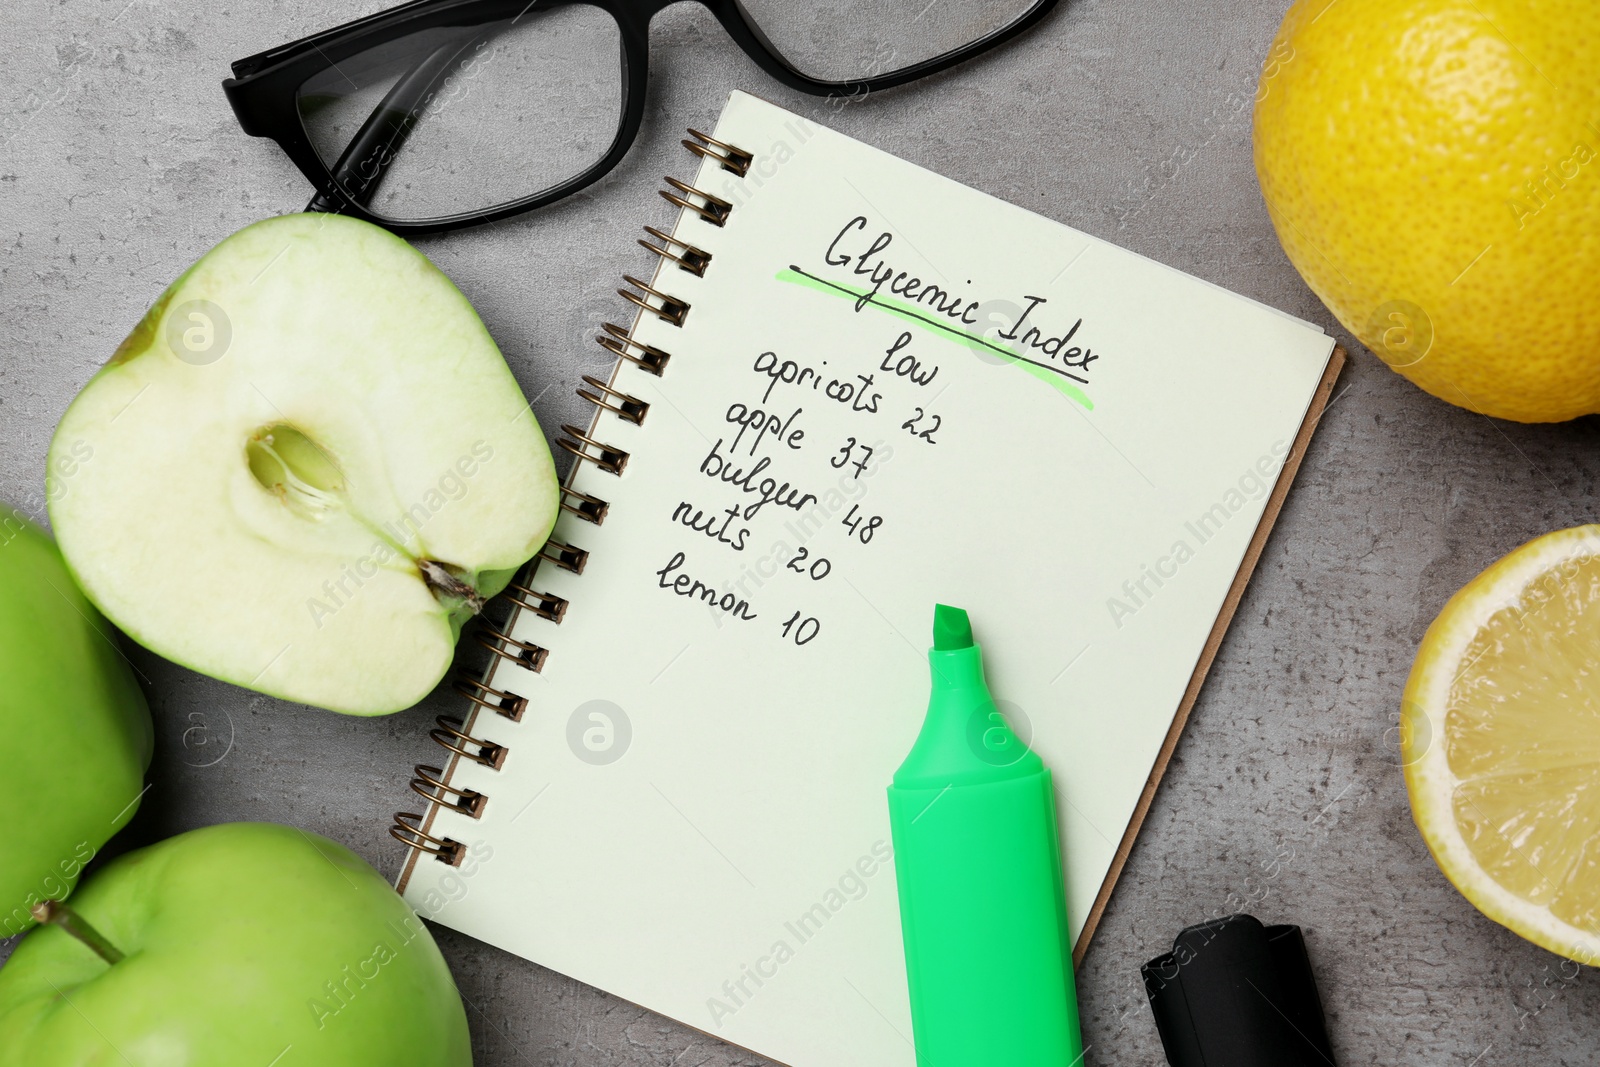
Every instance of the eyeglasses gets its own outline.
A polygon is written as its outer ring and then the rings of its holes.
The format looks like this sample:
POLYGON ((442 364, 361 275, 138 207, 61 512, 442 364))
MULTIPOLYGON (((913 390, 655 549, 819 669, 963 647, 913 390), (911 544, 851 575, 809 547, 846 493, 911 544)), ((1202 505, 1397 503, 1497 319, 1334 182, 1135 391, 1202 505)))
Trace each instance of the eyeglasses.
MULTIPOLYGON (((503 218, 553 202, 599 180, 623 158, 637 135, 645 111, 649 22, 673 0, 418 0, 236 62, 223 87, 245 132, 274 139, 319 191, 307 209, 346 213, 407 236, 444 231, 503 218)), ((751 58, 783 85, 818 96, 857 96, 931 75, 1004 43, 1037 23, 1058 3, 1050 0, 700 0, 751 58)))

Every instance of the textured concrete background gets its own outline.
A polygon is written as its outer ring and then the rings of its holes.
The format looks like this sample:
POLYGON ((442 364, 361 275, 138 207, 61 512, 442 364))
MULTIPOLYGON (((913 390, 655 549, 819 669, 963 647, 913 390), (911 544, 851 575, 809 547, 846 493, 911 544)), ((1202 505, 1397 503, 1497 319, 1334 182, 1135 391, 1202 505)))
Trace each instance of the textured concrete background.
MULTIPOLYGON (((672 211, 655 194, 660 175, 686 173, 682 127, 709 128, 730 88, 746 88, 958 180, 1327 326, 1353 355, 1079 977, 1091 1064, 1163 1062, 1136 970, 1186 923, 1240 909, 1305 926, 1341 1064, 1589 1064, 1600 1037, 1600 983, 1479 916, 1436 871, 1411 823, 1391 731, 1415 644, 1447 596, 1486 564, 1535 534, 1586 521, 1600 461, 1592 419, 1546 428, 1493 422, 1423 396, 1350 340, 1301 282, 1276 243, 1251 171, 1249 105, 1258 69, 1287 0, 1070 0, 1040 28, 998 56, 838 111, 777 87, 735 49, 701 7, 681 3, 656 22, 649 113, 636 150, 606 182, 557 207, 497 227, 417 242, 476 302, 548 430, 587 412, 571 386, 604 362, 589 336, 598 322, 625 314, 615 280, 648 264, 632 241, 642 223, 666 224, 672 211)), ((0 14, 7 55, 0 76, 0 424, 0 496, 41 516, 46 447, 60 413, 165 285, 220 238, 260 217, 302 208, 309 188, 275 146, 240 133, 218 87, 230 60, 377 9, 377 1, 17 0, 0 14)), ((340 840, 392 875, 403 854, 384 832, 392 811, 412 806, 404 772, 431 750, 425 729, 461 701, 445 691, 392 718, 364 722, 286 704, 204 678, 134 650, 157 719, 158 749, 150 790, 129 844, 228 819, 290 821, 340 840)), ((763 1061, 447 930, 437 934, 467 1000, 479 1065, 734 1065, 763 1061)))

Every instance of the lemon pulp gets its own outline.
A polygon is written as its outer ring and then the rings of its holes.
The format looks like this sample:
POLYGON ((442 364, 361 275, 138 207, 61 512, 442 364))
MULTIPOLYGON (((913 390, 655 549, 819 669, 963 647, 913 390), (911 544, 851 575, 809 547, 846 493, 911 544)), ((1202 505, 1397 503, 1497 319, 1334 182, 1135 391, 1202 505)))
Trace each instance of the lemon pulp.
POLYGON ((1452 882, 1481 912, 1540 945, 1582 962, 1600 963, 1600 524, 1548 533, 1507 555, 1454 595, 1424 636, 1406 688, 1400 726, 1413 816, 1438 865, 1452 882))
POLYGON ((1467 645, 1459 674, 1450 689, 1444 739, 1449 767, 1460 781, 1453 795, 1454 815, 1466 843, 1487 874, 1512 893, 1587 931, 1600 932, 1600 675, 1595 666, 1600 643, 1600 558, 1590 557, 1549 572, 1527 589, 1519 601, 1496 612, 1467 645))

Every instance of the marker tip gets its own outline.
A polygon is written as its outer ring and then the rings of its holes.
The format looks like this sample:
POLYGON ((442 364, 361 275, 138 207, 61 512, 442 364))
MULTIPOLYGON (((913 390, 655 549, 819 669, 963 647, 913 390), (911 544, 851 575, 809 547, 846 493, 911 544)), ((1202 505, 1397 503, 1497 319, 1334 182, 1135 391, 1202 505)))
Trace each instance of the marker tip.
POLYGON ((939 651, 948 651, 971 647, 974 643, 969 617, 965 610, 937 603, 935 610, 933 629, 934 650, 939 651))

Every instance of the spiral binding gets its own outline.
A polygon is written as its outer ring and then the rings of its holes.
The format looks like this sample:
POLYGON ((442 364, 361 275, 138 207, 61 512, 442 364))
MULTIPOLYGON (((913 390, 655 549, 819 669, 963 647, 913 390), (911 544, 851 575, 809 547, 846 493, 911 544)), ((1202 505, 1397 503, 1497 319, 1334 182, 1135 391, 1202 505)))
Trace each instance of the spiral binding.
POLYGON ((659 195, 675 205, 695 212, 703 219, 719 227, 725 226, 733 206, 730 202, 712 195, 671 177, 666 177, 666 181, 672 189, 659 191, 659 195))
POLYGON ((588 558, 588 551, 553 540, 546 543, 539 552, 536 558, 546 560, 563 569, 575 574, 581 574, 588 558))
POLYGON ((442 806, 474 818, 480 818, 487 798, 484 794, 471 790, 460 790, 445 783, 440 776, 444 773, 440 768, 418 764, 414 768, 414 775, 409 784, 412 790, 431 804, 442 806), (455 800, 447 799, 445 794, 454 794, 455 800))
POLYGON ((609 504, 605 501, 577 491, 569 487, 563 487, 560 508, 577 515, 581 518, 596 525, 601 525, 609 509, 609 504))
POLYGON ((635 341, 623 327, 607 322, 603 327, 604 332, 596 337, 598 343, 612 353, 636 364, 648 372, 660 376, 670 358, 669 354, 658 348, 635 341))
POLYGON ((656 240, 637 239, 639 245, 665 259, 677 263, 680 268, 702 278, 713 257, 709 253, 651 226, 646 226, 645 231, 656 240))
POLYGON ((621 419, 641 426, 649 408, 648 403, 622 392, 590 375, 583 375, 582 380, 592 389, 597 391, 598 395, 580 388, 576 391, 578 396, 614 413, 621 419))
POLYGON ((526 710, 526 698, 510 692, 493 688, 480 681, 464 677, 459 677, 453 682, 453 687, 477 706, 490 710, 514 722, 520 721, 526 710))
POLYGON ((475 641, 494 654, 534 673, 541 673, 548 656, 548 650, 540 646, 513 638, 503 632, 487 627, 475 633, 475 641))
POLYGON ((431 854, 439 861, 458 867, 465 854, 465 846, 460 842, 431 835, 420 828, 426 820, 420 813, 403 812, 395 814, 393 824, 388 831, 392 837, 414 851, 431 854))
MULTIPOLYGON (((520 580, 510 583, 500 596, 513 607, 510 620, 498 628, 481 617, 472 637, 494 657, 482 677, 459 671, 452 686, 471 703, 465 718, 438 717, 429 737, 450 754, 445 768, 418 764, 409 783, 411 790, 428 803, 427 814, 396 812, 388 833, 415 853, 454 866, 461 865, 467 847, 461 842, 431 833, 433 816, 442 809, 480 819, 488 802, 487 794, 450 785, 450 777, 463 760, 499 771, 510 753, 507 746, 474 735, 479 714, 491 713, 518 723, 529 709, 525 696, 489 684, 502 661, 535 673, 542 672, 551 653, 544 647, 510 635, 519 614, 525 610, 559 626, 570 604, 565 598, 536 590, 528 584, 543 563, 581 575, 590 553, 576 546, 551 540, 542 547, 520 580)), ((557 444, 575 457, 573 474, 584 461, 614 476, 622 476, 631 454, 593 436, 602 410, 634 425, 643 425, 651 405, 594 376, 584 375, 576 394, 597 406, 595 421, 587 431, 565 424, 557 444)), ((713 254, 661 229, 647 226, 639 244, 658 256, 663 269, 669 264, 701 278, 713 261, 713 254)), ((606 322, 595 340, 610 353, 660 377, 671 358, 669 352, 633 339, 630 329, 606 322)), ((682 328, 691 304, 629 274, 618 293, 640 310, 682 328)), ((660 196, 717 227, 726 225, 734 205, 669 176, 660 196)), ((751 153, 691 128, 683 145, 693 153, 743 178, 755 160, 751 153)), ((598 526, 605 520, 609 503, 568 486, 561 488, 560 509, 598 526)))
POLYGON ((525 585, 514 582, 507 585, 506 599, 517 606, 532 612, 549 621, 559 624, 563 619, 569 603, 566 599, 550 594, 538 592, 525 585))
POLYGON ((621 475, 629 458, 629 453, 593 439, 571 424, 564 424, 561 431, 568 436, 558 439, 558 445, 574 455, 578 460, 590 462, 610 474, 621 475))
POLYGON ((744 177, 755 159, 751 153, 714 138, 693 128, 689 128, 688 132, 694 140, 686 139, 681 142, 688 150, 698 155, 718 162, 723 168, 732 172, 740 177, 744 177))
POLYGON ((618 293, 636 306, 675 326, 682 327, 690 309, 690 304, 661 292, 650 285, 630 275, 625 275, 624 280, 632 289, 618 289, 618 293))
POLYGON ((436 719, 436 728, 430 731, 430 736, 435 742, 461 758, 467 759, 497 771, 501 769, 508 752, 506 747, 497 743, 478 738, 466 732, 467 723, 462 720, 439 715, 436 719), (473 746, 466 749, 463 745, 473 746))

